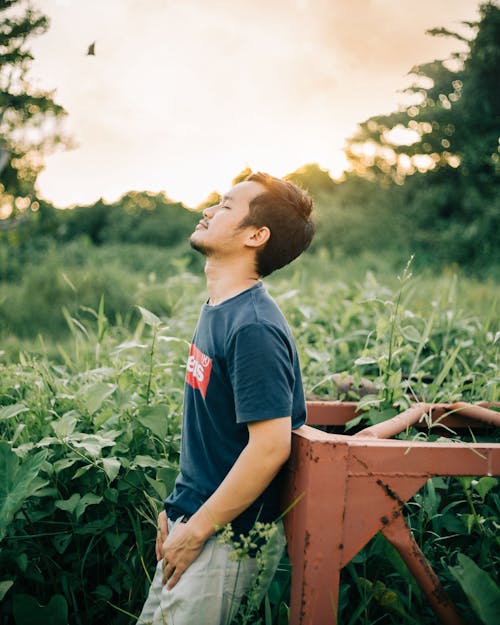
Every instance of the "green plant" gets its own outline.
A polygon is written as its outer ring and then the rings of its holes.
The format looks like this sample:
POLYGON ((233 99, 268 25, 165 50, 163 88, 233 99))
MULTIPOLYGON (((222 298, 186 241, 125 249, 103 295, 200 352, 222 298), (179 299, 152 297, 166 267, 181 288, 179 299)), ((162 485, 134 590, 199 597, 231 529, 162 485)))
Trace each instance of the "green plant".
MULTIPOLYGON (((3 470, 11 476, 0 499, 0 518, 5 536, 0 543, 0 624, 23 625, 19 604, 42 606, 43 618, 65 619, 66 610, 71 625, 105 620, 114 625, 129 623, 128 614, 139 613, 149 585, 142 564, 154 565, 155 515, 172 487, 177 471, 186 349, 203 299, 201 278, 181 271, 162 276, 160 282, 128 271, 131 312, 108 315, 108 297, 80 295, 77 305, 71 299, 61 317, 68 330, 32 343, 6 338, 0 353, 0 448, 5 456, 3 470), (5 489, 18 494, 5 507, 5 489)), ((366 375, 376 386, 377 394, 368 397, 364 421, 383 419, 415 399, 498 400, 498 337, 495 325, 495 298, 488 286, 464 283, 473 293, 481 293, 480 302, 473 302, 461 280, 446 275, 437 284, 422 274, 399 283, 370 272, 349 281, 336 274, 327 281, 328 257, 305 262, 302 269, 290 268, 265 282, 271 293, 278 300, 296 335, 306 391, 320 397, 339 397, 330 374, 342 372, 358 379, 366 375)), ((452 570, 454 566, 464 568, 458 553, 470 558, 495 584, 498 580, 498 540, 496 538, 500 502, 497 479, 484 477, 478 480, 434 478, 407 504, 407 519, 419 544, 447 588, 458 598, 459 608, 474 625, 479 618, 452 570)), ((394 549, 381 537, 375 538, 342 573, 339 609, 344 623, 435 623, 435 617, 394 549)), ((282 562, 256 615, 265 625, 287 624, 290 569, 286 558, 282 562)), ((64 272, 78 291, 73 272, 64 272)), ((355 388, 340 397, 353 399, 355 388)), ((75 291, 63 280, 72 298, 75 291)))

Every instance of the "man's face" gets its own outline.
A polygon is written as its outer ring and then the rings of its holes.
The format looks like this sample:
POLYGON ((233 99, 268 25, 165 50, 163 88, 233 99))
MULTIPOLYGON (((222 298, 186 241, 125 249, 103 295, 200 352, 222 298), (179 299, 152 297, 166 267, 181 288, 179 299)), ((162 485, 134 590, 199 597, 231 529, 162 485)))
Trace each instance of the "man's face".
POLYGON ((189 239, 192 247, 206 256, 223 255, 229 255, 240 252, 245 248, 245 242, 249 236, 251 228, 239 228, 242 221, 248 215, 250 202, 266 190, 264 186, 254 181, 245 181, 237 184, 228 191, 222 198, 219 204, 203 209, 203 216, 189 239))

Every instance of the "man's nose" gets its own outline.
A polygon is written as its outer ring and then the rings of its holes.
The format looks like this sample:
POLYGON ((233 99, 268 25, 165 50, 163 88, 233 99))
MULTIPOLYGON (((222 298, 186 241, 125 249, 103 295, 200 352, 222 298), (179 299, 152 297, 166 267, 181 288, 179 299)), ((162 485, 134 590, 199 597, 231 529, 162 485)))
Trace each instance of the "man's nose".
POLYGON ((218 204, 216 205, 209 206, 204 209, 203 209, 202 213, 205 218, 208 219, 212 217, 215 211, 215 210, 218 206, 218 204))

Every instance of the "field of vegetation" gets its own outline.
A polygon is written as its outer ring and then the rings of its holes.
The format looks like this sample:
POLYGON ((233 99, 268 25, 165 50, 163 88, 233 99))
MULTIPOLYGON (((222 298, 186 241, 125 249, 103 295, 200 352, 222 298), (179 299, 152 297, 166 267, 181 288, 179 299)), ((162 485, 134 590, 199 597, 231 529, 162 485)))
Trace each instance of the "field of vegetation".
MULTIPOLYGON (((47 19, 18 0, 0 1, 0 14, 17 4, 9 19, 0 20, 0 210, 0 625, 87 625, 91 623, 131 624, 141 609, 155 563, 154 544, 157 515, 178 471, 181 414, 187 349, 206 293, 202 263, 185 242, 199 216, 162 193, 130 191, 111 204, 99 199, 94 204, 59 210, 37 194, 36 182, 46 154, 65 141, 59 124, 66 111, 47 93, 30 85, 28 71, 32 57, 26 41, 49 28, 47 19), (45 127, 47 135, 28 131, 45 127)), ((493 1, 481 5, 477 24, 462 24, 467 36, 438 28, 430 34, 455 38, 464 45, 451 65, 442 59, 411 68, 410 103, 387 115, 376 115, 361 123, 345 147, 351 170, 338 182, 316 164, 306 164, 288 177, 309 190, 315 199, 317 235, 305 257, 264 281, 290 322, 298 347, 308 397, 357 400, 356 387, 368 378, 374 389, 360 400, 364 416, 348 425, 347 433, 394 416, 413 402, 500 401, 499 368, 500 159, 499 128, 500 7, 493 1), (341 393, 332 375, 353 376, 353 389, 341 393), (403 131, 413 139, 402 143, 392 139, 403 131)), ((497 476, 432 478, 404 509, 416 540, 469 625, 498 625, 500 600, 500 490, 497 476)), ((437 619, 396 551, 378 534, 342 571, 338 621, 344 625, 433 625, 437 619)), ((262 604, 256 605, 252 592, 230 625, 288 625, 290 566, 285 556, 262 604)), ((409 430, 404 437, 435 440, 442 436, 499 442, 498 431, 466 432, 432 430, 409 430)))
MULTIPOLYGON (((83 625, 90 622, 129 623, 140 610, 154 565, 155 517, 177 473, 184 370, 187 348, 205 293, 204 276, 195 256, 183 246, 174 252, 151 246, 96 246, 81 240, 43 251, 44 263, 26 264, 21 279, 1 285, 0 465, 5 478, 0 485, 0 595, 3 599, 0 623, 21 625, 36 622, 83 625)), ((297 340, 308 396, 339 398, 332 373, 344 373, 373 380, 378 392, 363 398, 366 423, 391 417, 418 397, 426 401, 499 401, 497 304, 498 284, 492 281, 482 284, 452 273, 412 272, 403 257, 398 272, 380 257, 333 259, 324 248, 264 281, 288 318, 297 340)), ((406 514, 419 543, 469 623, 493 625, 498 598, 498 532, 500 501, 497 477, 432 479, 407 507, 406 514)), ((374 539, 343 571, 339 609, 343 624, 435 623, 435 617, 397 554, 381 536, 374 539)), ((284 625, 288 620, 289 565, 284 559, 260 612, 240 616, 238 622, 284 625)), ((354 391, 340 399, 356 398, 354 391)))

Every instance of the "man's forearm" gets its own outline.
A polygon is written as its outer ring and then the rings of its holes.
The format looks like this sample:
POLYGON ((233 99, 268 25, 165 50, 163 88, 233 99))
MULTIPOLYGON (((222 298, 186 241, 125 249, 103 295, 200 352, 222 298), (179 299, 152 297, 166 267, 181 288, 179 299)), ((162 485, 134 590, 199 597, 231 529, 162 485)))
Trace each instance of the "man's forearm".
POLYGON ((277 431, 275 436, 267 436, 264 427, 260 434, 254 438, 250 437, 249 443, 243 450, 232 468, 218 488, 199 510, 192 516, 188 523, 193 533, 203 541, 213 534, 219 527, 223 526, 234 519, 253 503, 271 482, 289 456, 291 431, 288 417, 286 424, 271 424, 277 431))
POLYGON ((249 441, 226 477, 214 493, 190 519, 187 523, 178 525, 173 533, 168 535, 162 546, 163 564, 163 584, 168 583, 169 590, 175 586, 186 569, 200 553, 206 540, 220 527, 230 522, 254 502, 270 483, 289 456, 291 440, 291 417, 285 417, 272 420, 249 424, 249 441))

